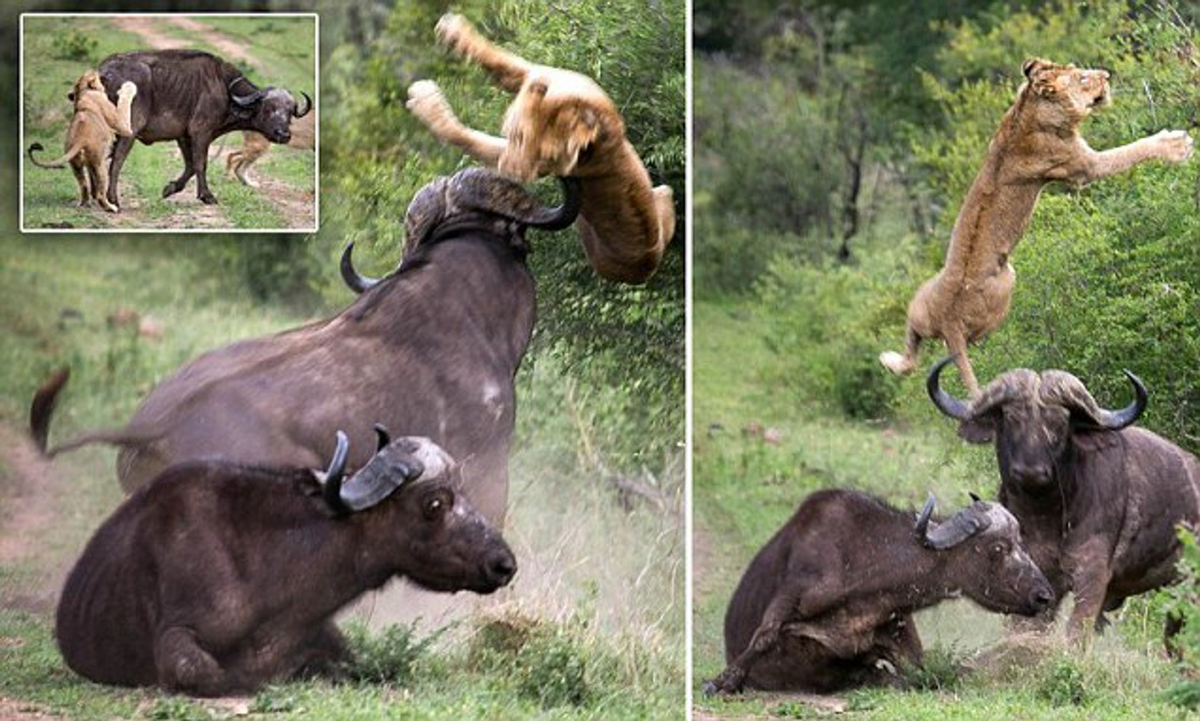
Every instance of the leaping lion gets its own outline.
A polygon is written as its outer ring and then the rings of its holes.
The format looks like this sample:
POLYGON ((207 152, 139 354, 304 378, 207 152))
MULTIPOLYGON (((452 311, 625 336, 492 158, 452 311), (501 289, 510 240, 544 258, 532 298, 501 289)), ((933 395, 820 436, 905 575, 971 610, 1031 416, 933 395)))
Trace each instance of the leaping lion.
POLYGON ((117 134, 126 137, 133 137, 130 116, 132 102, 137 93, 137 86, 131 82, 123 83, 118 92, 118 103, 114 106, 109 99, 99 74, 94 70, 88 70, 78 79, 72 92, 66 97, 74 103, 74 114, 68 129, 64 155, 52 161, 42 162, 34 158, 34 152, 44 150, 43 146, 36 142, 30 145, 28 152, 31 162, 42 168, 58 168, 70 164, 80 190, 79 207, 86 207, 92 197, 107 211, 115 213, 119 210, 107 198, 109 180, 108 157, 111 145, 117 134))
POLYGON ((1150 159, 1182 164, 1192 155, 1193 140, 1184 130, 1165 131, 1104 152, 1093 150, 1079 134, 1079 125, 1096 108, 1109 102, 1108 72, 1031 59, 1022 66, 1027 82, 1019 89, 1015 104, 1007 111, 990 146, 982 168, 971 187, 954 226, 944 266, 938 274, 920 287, 908 307, 905 354, 889 351, 880 354, 880 362, 895 374, 906 375, 916 367, 918 347, 924 339, 941 338, 953 356, 970 394, 978 395, 979 387, 967 356, 967 347, 995 331, 1008 314, 1016 275, 1008 259, 1025 231, 1043 186, 1050 181, 1065 181, 1077 186, 1124 172, 1150 159))
POLYGON ((430 80, 419 81, 409 86, 407 107, 442 141, 458 146, 474 158, 517 180, 527 181, 546 176, 572 177, 581 180, 583 203, 576 225, 591 265, 603 278, 626 283, 644 283, 656 272, 666 245, 674 235, 675 217, 672 189, 667 185, 652 187, 650 176, 635 149, 626 138, 624 122, 613 102, 591 78, 566 70, 531 63, 490 43, 463 17, 449 13, 440 19, 435 29, 439 40, 454 52, 483 66, 501 88, 517 95, 505 114, 501 138, 465 127, 455 115, 437 85, 430 80))

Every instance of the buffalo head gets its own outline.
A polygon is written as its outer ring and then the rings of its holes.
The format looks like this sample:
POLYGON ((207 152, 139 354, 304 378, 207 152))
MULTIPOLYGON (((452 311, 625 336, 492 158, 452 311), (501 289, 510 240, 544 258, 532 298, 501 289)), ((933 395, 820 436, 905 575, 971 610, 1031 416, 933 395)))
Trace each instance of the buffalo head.
POLYGON ((1119 430, 1133 424, 1144 411, 1147 401, 1147 389, 1133 373, 1123 371, 1133 386, 1135 398, 1129 406, 1117 412, 1101 408, 1081 381, 1071 373, 1051 369, 1040 373, 1025 369, 1012 370, 996 378, 969 403, 952 397, 939 385, 939 375, 952 358, 937 363, 928 376, 927 390, 935 406, 944 414, 959 421, 959 436, 972 443, 995 442, 1002 479, 1032 491, 1046 488, 1057 476, 1057 471, 1069 448, 1072 436, 1076 430, 1119 430))
POLYGON ((923 545, 946 555, 949 572, 946 577, 950 583, 972 600, 991 611, 1032 615, 1043 612, 1054 599, 1054 593, 1046 577, 1029 556, 1021 541, 1019 522, 1002 505, 982 501, 972 493, 973 504, 945 521, 931 527, 931 517, 937 501, 931 493, 914 526, 914 534, 923 545))
POLYGON ((303 106, 299 105, 290 93, 284 90, 272 87, 254 89, 241 76, 229 84, 230 99, 234 107, 245 113, 252 114, 253 129, 265 135, 272 143, 285 144, 291 139, 290 124, 293 119, 302 117, 310 111, 312 106, 311 100, 307 94, 302 92, 303 106))
MULTIPOLYGON (((518 183, 507 179, 494 171, 481 168, 467 168, 450 177, 438 177, 420 189, 410 203, 405 216, 406 256, 441 233, 499 221, 520 230, 530 227, 553 231, 568 228, 579 213, 582 200, 579 180, 559 177, 563 192, 563 203, 557 207, 546 207, 518 183)), ((341 272, 346 285, 359 294, 375 285, 379 280, 362 276, 354 269, 351 259, 354 244, 349 242, 342 256, 341 272)))
POLYGON ((364 555, 381 553, 395 556, 396 566, 405 569, 405 575, 420 586, 433 591, 452 592, 465 589, 486 595, 507 584, 516 572, 516 558, 500 534, 477 512, 457 487, 457 464, 442 448, 426 437, 403 437, 391 440, 384 426, 375 425, 379 445, 374 456, 348 479, 344 479, 348 445, 347 435, 339 430, 334 454, 327 471, 313 473, 322 486, 322 498, 335 516, 360 523, 365 529, 364 555))

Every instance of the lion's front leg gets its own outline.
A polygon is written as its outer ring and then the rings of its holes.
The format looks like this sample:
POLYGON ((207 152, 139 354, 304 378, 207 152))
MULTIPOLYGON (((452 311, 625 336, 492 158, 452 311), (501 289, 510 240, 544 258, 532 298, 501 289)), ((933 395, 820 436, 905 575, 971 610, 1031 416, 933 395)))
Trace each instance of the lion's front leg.
POLYGON ((502 154, 507 146, 507 142, 504 138, 492 136, 466 127, 456 117, 437 84, 432 81, 422 80, 414 83, 409 87, 406 107, 425 124, 442 141, 457 146, 482 163, 490 167, 496 167, 502 154))
POLYGON ((1082 182, 1086 183, 1105 178, 1128 171, 1139 164, 1151 160, 1159 160, 1172 163, 1182 163, 1189 159, 1193 150, 1193 140, 1186 131, 1177 130, 1173 131, 1164 130, 1154 135, 1117 148, 1097 152, 1089 148, 1079 169, 1082 182))
POLYGON ((435 28, 437 39, 454 52, 475 62, 485 69, 500 87, 512 93, 519 91, 531 66, 528 61, 498 47, 480 35, 465 17, 452 13, 448 13, 441 17, 435 28))

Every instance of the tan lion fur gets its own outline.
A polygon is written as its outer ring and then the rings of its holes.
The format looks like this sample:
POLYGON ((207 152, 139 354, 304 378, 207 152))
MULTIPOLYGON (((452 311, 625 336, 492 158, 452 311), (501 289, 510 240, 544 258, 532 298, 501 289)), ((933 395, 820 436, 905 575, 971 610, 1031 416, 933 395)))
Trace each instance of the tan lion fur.
MULTIPOLYGON (((242 132, 243 142, 242 148, 231 151, 226 157, 226 174, 235 177, 244 184, 251 187, 258 188, 260 184, 247 174, 252 165, 269 151, 271 143, 263 134, 248 130, 242 132)), ((315 150, 315 121, 316 113, 315 109, 300 118, 293 119, 289 127, 291 138, 286 146, 301 150, 315 150)))
POLYGON ((643 283, 656 272, 665 247, 674 234, 675 218, 672 190, 667 185, 652 187, 650 176, 633 146, 626 139, 624 122, 613 102, 592 79, 571 71, 533 64, 486 41, 462 16, 446 14, 435 28, 440 41, 455 52, 483 66, 501 88, 517 95, 504 116, 501 138, 465 127, 454 114, 435 82, 419 81, 409 86, 407 107, 443 141, 458 146, 474 158, 522 182, 546 176, 578 177, 582 184, 582 207, 576 225, 591 265, 601 276, 618 282, 643 283))
POLYGON ((1026 230, 1043 185, 1051 181, 1065 181, 1078 186, 1128 170, 1148 159, 1182 163, 1191 155, 1193 141, 1185 131, 1163 131, 1121 147, 1103 151, 1092 150, 1081 136, 1078 127, 1093 109, 1109 101, 1108 73, 1102 70, 1089 70, 1034 59, 1024 63, 1027 82, 1019 89, 1015 103, 1006 113, 988 149, 984 164, 969 190, 955 224, 943 269, 919 288, 908 308, 905 355, 890 351, 881 354, 880 363, 896 374, 906 374, 915 369, 919 344, 925 339, 940 338, 955 357, 958 370, 972 396, 980 391, 967 356, 967 345, 978 342, 999 327, 1008 313, 1016 276, 1008 258, 1026 230))
POLYGON ((40 167, 55 168, 70 164, 80 190, 79 206, 84 207, 92 197, 107 211, 117 213, 118 209, 106 199, 109 181, 108 166, 108 155, 116 133, 129 138, 133 134, 130 117, 132 102, 137 93, 137 86, 131 82, 124 83, 118 93, 118 103, 114 106, 109 99, 99 74, 94 70, 89 70, 80 77, 68 97, 74 104, 74 112, 66 138, 64 156, 49 162, 38 161, 33 154, 44 147, 39 143, 32 144, 28 151, 31 162, 40 167))

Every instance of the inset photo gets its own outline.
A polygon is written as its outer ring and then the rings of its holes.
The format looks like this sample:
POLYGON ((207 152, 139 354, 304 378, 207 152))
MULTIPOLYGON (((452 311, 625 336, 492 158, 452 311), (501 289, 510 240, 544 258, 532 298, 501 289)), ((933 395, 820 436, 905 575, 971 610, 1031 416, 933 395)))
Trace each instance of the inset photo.
POLYGON ((21 228, 23 232, 249 231, 315 232, 318 226, 317 73, 318 22, 316 14, 80 14, 72 15, 26 14, 21 16, 21 228))

